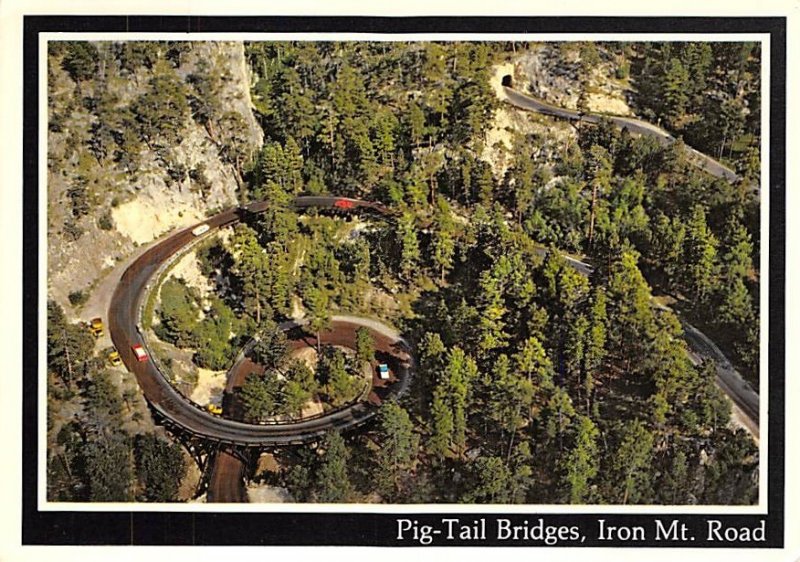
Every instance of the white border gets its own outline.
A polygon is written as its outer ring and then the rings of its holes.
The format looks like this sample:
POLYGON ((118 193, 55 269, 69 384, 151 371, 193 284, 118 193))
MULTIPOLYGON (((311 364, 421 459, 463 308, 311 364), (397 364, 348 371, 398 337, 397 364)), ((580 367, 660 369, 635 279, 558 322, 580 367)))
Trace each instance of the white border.
MULTIPOLYGON (((37 502, 39 511, 210 512, 258 513, 262 512, 349 513, 414 513, 593 514, 635 513, 640 514, 766 514, 767 510, 768 440, 768 369, 767 360, 768 326, 769 236, 769 34, 714 34, 678 33, 674 34, 580 33, 483 34, 443 33, 380 34, 372 33, 96 33, 62 33, 48 32, 39 34, 39 226, 39 303, 47 303, 47 115, 47 42, 73 40, 110 41, 148 40, 157 41, 380 41, 541 41, 698 41, 723 42, 758 41, 762 50, 761 75, 761 197, 760 328, 760 389, 759 504, 752 506, 681 505, 675 506, 626 505, 474 504, 333 504, 298 503, 273 504, 141 503, 50 502, 46 498, 46 409, 47 399, 46 350, 44 345, 39 345, 38 493, 37 502)), ((46 306, 39 306, 39 342, 46 342, 46 306)))

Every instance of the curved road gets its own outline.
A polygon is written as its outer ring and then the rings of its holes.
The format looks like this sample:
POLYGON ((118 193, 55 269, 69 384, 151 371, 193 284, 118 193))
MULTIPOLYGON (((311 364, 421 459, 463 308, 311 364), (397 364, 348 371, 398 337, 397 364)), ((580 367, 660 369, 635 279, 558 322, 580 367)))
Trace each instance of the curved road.
MULTIPOLYGON (((319 418, 282 424, 253 425, 212 415, 180 394, 158 369, 153 360, 137 361, 131 348, 135 344, 147 346, 137 324, 139 311, 156 273, 162 265, 186 245, 196 239, 190 226, 150 248, 124 272, 109 306, 109 329, 112 340, 128 370, 134 373, 146 398, 156 412, 167 421, 194 435, 215 443, 234 446, 255 447, 303 443, 318 438, 331 429, 346 429, 363 423, 376 414, 377 408, 369 403, 360 403, 319 418)), ((385 215, 388 211, 379 204, 337 197, 299 197, 294 201, 297 208, 318 207, 346 210, 359 209, 370 209, 385 215)), ((391 344, 392 354, 398 365, 396 373, 401 383, 391 388, 394 395, 406 391, 414 362, 404 341, 396 334, 391 344)), ((213 229, 234 224, 247 215, 263 212, 269 205, 264 202, 255 202, 244 207, 227 210, 205 221, 213 229)), ((377 332, 372 321, 356 319, 351 319, 354 324, 363 325, 372 331, 375 338, 386 340, 387 329, 377 332)))
MULTIPOLYGON (((196 239, 190 226, 150 248, 124 272, 109 306, 109 330, 114 344, 127 368, 134 373, 149 403, 160 416, 190 433, 212 442, 230 446, 257 447, 303 443, 320 437, 330 429, 346 429, 365 422, 377 413, 377 406, 363 402, 318 418, 289 423, 266 425, 254 425, 212 415, 177 392, 152 361, 137 362, 130 346, 145 343, 137 324, 139 311, 153 279, 159 268, 182 248, 196 239)), ((686 338, 693 350, 702 355, 712 357, 717 361, 718 381, 725 392, 749 417, 751 431, 758 436, 758 396, 733 368, 718 348, 704 335, 692 326, 684 322, 686 338)), ((340 320, 370 328, 376 340, 384 342, 387 353, 397 361, 397 375, 401 383, 389 391, 399 395, 407 389, 414 361, 400 335, 380 323, 359 318, 347 317, 340 320)), ((210 488, 209 498, 244 501, 242 497, 243 465, 239 459, 223 451, 217 454, 212 481, 231 490, 211 492, 217 487, 210 488)), ((383 215, 389 214, 389 210, 381 204, 336 197, 297 197, 294 203, 297 208, 321 207, 346 211, 357 209, 370 210, 383 215)), ((261 213, 270 206, 265 202, 258 202, 223 212, 203 222, 214 229, 234 224, 249 214, 261 213)), ((538 106, 532 110, 546 112, 563 112, 566 118, 585 118, 543 103, 530 99, 538 106)), ((589 273, 592 266, 571 257, 567 262, 583 273, 589 273)))
MULTIPOLYGON (((503 89, 505 93, 507 102, 518 108, 560 118, 596 124, 606 118, 622 129, 626 129, 632 133, 654 137, 665 146, 677 140, 671 135, 656 125, 638 119, 618 116, 589 113, 584 113, 559 107, 522 93, 504 85, 503 89)), ((740 177, 732 170, 714 159, 686 145, 685 146, 691 162, 696 166, 716 177, 723 178, 732 183, 739 181, 740 177)), ((749 186, 757 192, 757 186, 749 186)))
MULTIPOLYGON (((372 331, 377 360, 388 364, 392 373, 398 373, 403 367, 398 361, 398 355, 397 342, 400 338, 399 333, 376 321, 352 316, 332 316, 330 328, 320 333, 320 341, 325 344, 342 346, 354 349, 356 345, 356 330, 360 327, 366 327, 372 331)), ((245 485, 247 463, 231 451, 221 450, 216 453, 208 485, 207 502, 228 503, 240 503, 248 501, 245 485)), ((247 375, 259 368, 242 353, 229 371, 223 402, 224 416, 240 419, 242 414, 241 406, 235 395, 236 388, 242 385, 247 375)), ((290 333, 289 348, 297 349, 307 346, 313 347, 316 343, 316 336, 305 331, 302 324, 290 321, 281 325, 282 329, 290 333)), ((369 403, 379 404, 391 394, 403 394, 410 383, 410 377, 406 376, 399 382, 387 386, 381 382, 372 386, 369 396, 369 403)))
MULTIPOLYGON (((711 357, 716 363, 718 385, 744 414, 743 422, 755 437, 759 438, 759 395, 752 387, 734 368, 719 348, 702 332, 681 318, 684 331, 684 337, 696 355, 692 358, 695 362, 702 357, 711 357)), ((517 108, 564 119, 598 124, 603 119, 607 119, 620 128, 629 130, 631 133, 652 136, 665 146, 677 140, 671 135, 656 125, 638 119, 618 116, 584 113, 559 107, 522 93, 507 86, 502 86, 506 101, 517 108)), ((734 171, 712 158, 685 144, 685 149, 692 163, 712 175, 734 183, 741 179, 734 171)), ((564 256, 570 265, 584 275, 591 273, 592 269, 590 265, 570 257, 564 256)), ((758 193, 758 185, 750 185, 749 188, 758 193)))
MULTIPOLYGON (((683 329, 683 335, 690 348, 690 359, 696 364, 700 363, 707 357, 714 361, 717 373, 717 384, 743 414, 742 421, 750 433, 757 439, 759 438, 759 395, 734 367, 715 343, 702 332, 676 313, 683 329)), ((589 264, 569 256, 561 254, 568 265, 584 276, 590 276, 595 269, 589 264)), ((665 306, 653 302, 653 306, 661 310, 672 310, 665 306)), ((547 250, 543 248, 538 250, 540 254, 545 255, 547 250)))

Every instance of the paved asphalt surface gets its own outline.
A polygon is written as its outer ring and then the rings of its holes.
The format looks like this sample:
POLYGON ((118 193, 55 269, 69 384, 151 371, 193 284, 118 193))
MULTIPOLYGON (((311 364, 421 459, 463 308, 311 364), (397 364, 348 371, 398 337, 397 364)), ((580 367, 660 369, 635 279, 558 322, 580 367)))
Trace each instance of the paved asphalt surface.
POLYGON ((221 449, 216 454, 206 497, 208 503, 248 503, 248 498, 244 487, 246 466, 239 458, 230 452, 221 449))
MULTIPOLYGON (((743 413, 743 422, 754 437, 759 438, 759 395, 732 365, 727 358, 714 342, 698 329, 678 315, 683 328, 683 335, 690 348, 690 357, 695 364, 708 359, 714 360, 717 373, 717 381, 718 385, 743 413)), ((594 271, 592 266, 575 258, 561 254, 567 264, 583 275, 588 276, 594 271)), ((548 250, 544 248, 536 249, 541 255, 545 255, 548 250)), ((669 310, 662 305, 654 304, 658 309, 669 310)))
MULTIPOLYGON (((616 116, 587 113, 583 114, 577 111, 557 107, 508 87, 504 87, 508 102, 515 107, 547 115, 570 120, 576 120, 597 124, 605 117, 622 129, 628 129, 631 133, 655 137, 662 145, 667 145, 675 141, 674 137, 656 125, 638 119, 616 116)), ((734 171, 708 156, 686 145, 686 150, 692 163, 715 177, 723 178, 732 183, 741 179, 734 171)))
MULTIPOLYGON (((684 330, 684 336, 693 351, 701 358, 712 358, 715 362, 718 376, 717 381, 720 387, 745 414, 745 424, 755 437, 759 438, 759 395, 732 366, 730 362, 716 345, 704 334, 687 322, 681 319, 684 330)), ((606 116, 595 114, 583 114, 579 112, 558 107, 508 87, 503 87, 508 103, 518 108, 565 119, 597 124, 605 117, 622 129, 628 129, 631 133, 655 137, 663 146, 675 141, 674 137, 662 129, 650 123, 636 119, 616 116, 606 116)), ((730 182, 737 182, 740 178, 734 171, 708 156, 686 145, 686 150, 692 163, 716 177, 723 178, 730 182)), ((587 275, 593 270, 587 263, 564 256, 568 263, 582 274, 587 275)), ((750 188, 757 191, 757 185, 750 188)))
MULTIPOLYGON (((223 446, 263 447, 302 443, 318 438, 331 429, 346 429, 363 423, 376 414, 378 408, 372 404, 362 402, 320 417, 289 423, 256 425, 210 414, 178 393, 157 368, 152 360, 137 362, 131 348, 135 343, 147 346, 137 325, 138 312, 159 268, 183 247, 196 239, 189 227, 160 242, 147 251, 124 272, 109 307, 109 329, 113 341, 129 371, 134 373, 149 403, 160 416, 194 435, 223 446)), ((322 335, 322 340, 340 345, 354 346, 354 330, 361 325, 370 329, 376 342, 376 348, 391 365, 399 380, 398 384, 383 390, 384 396, 404 393, 410 382, 413 360, 404 341, 389 328, 375 321, 352 317, 333 318, 331 330, 322 335)), ((752 421, 751 429, 758 436, 758 395, 731 366, 720 350, 704 335, 691 325, 684 323, 685 337, 694 351, 716 361, 720 386, 752 421)), ((235 456, 221 449, 216 455, 209 488, 208 501, 246 502, 244 491, 244 464, 235 456)), ((295 202, 297 208, 324 207, 344 210, 365 209, 386 215, 389 211, 379 204, 334 197, 298 197, 295 202)), ((244 207, 228 210, 204 221, 213 229, 237 223, 246 214, 263 212, 268 206, 262 201, 244 207)), ((591 265, 569 257, 567 262, 585 275, 591 273, 591 265)))
MULTIPOLYGON (((159 370, 152 359, 141 362, 137 361, 131 349, 134 344, 147 345, 137 325, 138 312, 159 267, 184 246, 195 239, 191 232, 192 228, 187 228, 157 244, 146 252, 125 271, 111 300, 108 322, 112 340, 128 370, 134 373, 146 398, 156 412, 162 417, 192 434, 222 445, 253 447, 301 443, 316 439, 332 428, 344 429, 361 424, 376 414, 377 408, 371 404, 360 403, 319 418, 283 424, 257 425, 245 423, 211 414, 178 393, 159 370)), ((333 197, 300 198, 297 199, 297 207, 320 206, 343 209, 368 208, 381 212, 380 205, 333 197)), ((398 365, 399 384, 393 386, 390 392, 399 393, 406 390, 411 373, 411 360, 405 351, 405 344, 399 337, 392 343, 392 353, 398 365)), ((232 224, 240 220, 243 210, 231 209, 204 221, 213 229, 232 224)), ((376 331, 372 322, 363 321, 363 325, 371 331, 376 340, 386 342, 385 331, 376 331)), ((267 207, 263 202, 247 205, 245 213, 261 213, 267 207)), ((351 319, 354 326, 360 319, 351 319)))

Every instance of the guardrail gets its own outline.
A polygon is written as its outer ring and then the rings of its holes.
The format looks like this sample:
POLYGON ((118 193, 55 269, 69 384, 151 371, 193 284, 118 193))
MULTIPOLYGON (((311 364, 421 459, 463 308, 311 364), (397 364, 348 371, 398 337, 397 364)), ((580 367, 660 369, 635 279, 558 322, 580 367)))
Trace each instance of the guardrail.
MULTIPOLYGON (((216 417, 218 416, 209 412, 202 406, 186 396, 176 388, 172 380, 165 375, 166 370, 158 355, 154 352, 142 327, 142 314, 153 289, 159 287, 163 283, 165 274, 181 259, 186 255, 202 240, 211 234, 215 229, 191 241, 162 263, 145 286, 136 309, 136 329, 139 334, 145 349, 156 370, 162 378, 173 390, 180 399, 206 415, 216 417)), ((288 426, 333 415, 356 406, 361 402, 366 409, 370 406, 364 401, 372 387, 371 380, 364 380, 365 384, 355 399, 339 406, 319 413, 289 420, 260 420, 256 422, 243 422, 227 417, 224 414, 218 417, 250 425, 269 426, 288 426)), ((257 338, 252 338, 242 346, 227 373, 229 377, 234 368, 243 360, 247 352, 257 342, 257 338)), ((304 322, 291 321, 280 324, 281 329, 285 331, 304 325, 304 322)))
POLYGON ((213 229, 208 232, 193 239, 173 254, 160 265, 153 274, 141 293, 140 300, 136 307, 136 329, 140 336, 142 344, 155 368, 164 381, 168 384, 182 401, 194 407, 205 414, 212 415, 205 408, 192 400, 176 389, 173 383, 165 374, 165 369, 158 355, 154 352, 142 327, 142 318, 143 310, 146 306, 152 290, 161 286, 167 273, 174 265, 178 261, 188 254, 196 246, 217 229, 213 229))
MULTIPOLYGON (((316 414, 295 418, 291 415, 289 420, 262 420, 247 422, 243 422, 255 425, 267 425, 271 426, 280 425, 285 425, 289 426, 295 424, 325 417, 353 407, 365 400, 372 388, 372 384, 371 379, 365 379, 363 387, 359 392, 354 399, 334 408, 322 411, 316 414)), ((245 358, 248 351, 259 341, 259 337, 253 337, 244 344, 237 355, 233 364, 228 370, 227 379, 231 376, 236 368, 245 358)), ((279 326, 284 332, 305 325, 305 322, 300 322, 292 321, 279 326)), ((226 417, 223 411, 222 417, 226 419, 232 419, 226 417)))
MULTIPOLYGON (((219 435, 212 428, 209 433, 197 428, 192 430, 170 415, 170 403, 180 402, 189 405, 202 416, 245 427, 272 426, 283 426, 288 428, 322 418, 331 418, 331 422, 323 426, 316 426, 299 431, 295 430, 277 434, 273 437, 264 436, 271 440, 287 444, 301 443, 320 436, 332 427, 347 428, 361 425, 373 418, 379 409, 363 399, 372 388, 371 379, 366 379, 363 389, 355 400, 318 414, 288 421, 284 420, 274 420, 260 424, 247 423, 232 419, 216 416, 178 391, 166 375, 165 370, 157 354, 153 352, 142 324, 144 310, 152 296, 152 291, 162 283, 166 272, 202 240, 210 236, 219 228, 232 224, 241 219, 237 216, 232 216, 211 226, 210 230, 202 235, 188 240, 185 245, 166 258, 149 277, 134 306, 135 329, 138 333, 142 345, 149 355, 152 368, 157 371, 165 390, 163 397, 158 402, 148 401, 154 412, 164 419, 165 423, 176 425, 205 438, 232 445, 251 446, 255 443, 262 443, 258 439, 250 440, 238 438, 231 433, 219 435), (344 411, 350 415, 341 415, 344 411)), ((398 358, 401 362, 402 376, 399 387, 394 393, 400 396, 407 388, 409 379, 413 373, 413 356, 405 359, 398 358)), ((285 330, 302 325, 302 323, 287 321, 279 326, 285 330)), ((244 346, 237 356, 237 361, 245 351, 244 346)), ((376 209, 383 213, 383 209, 376 209)))

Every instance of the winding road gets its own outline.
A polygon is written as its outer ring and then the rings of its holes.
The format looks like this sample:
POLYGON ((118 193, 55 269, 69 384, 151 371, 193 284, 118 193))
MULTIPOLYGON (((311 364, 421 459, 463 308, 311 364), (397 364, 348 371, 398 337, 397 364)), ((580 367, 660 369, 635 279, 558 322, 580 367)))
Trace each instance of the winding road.
MULTIPOLYGON (((293 422, 258 425, 245 423, 211 414, 179 393, 167 379, 153 359, 138 362, 131 347, 138 344, 148 347, 138 323, 142 305, 161 267, 185 246, 196 239, 191 226, 158 243, 133 262, 123 274, 109 305, 108 321, 111 338, 128 370, 134 374, 147 400, 155 412, 165 421, 192 435, 217 444, 245 447, 258 447, 297 444, 317 439, 331 429, 346 429, 364 423, 377 413, 378 408, 370 403, 360 402, 321 417, 293 422)), ((413 367, 413 359, 404 340, 387 326, 377 329, 374 321, 348 318, 350 325, 366 327, 394 363, 394 370, 400 382, 390 388, 390 394, 399 395, 407 389, 413 367)), ((386 209, 379 204, 337 197, 299 197, 294 201, 297 208, 322 207, 347 211, 358 209, 370 209, 385 215, 386 209)), ((212 230, 234 224, 247 215, 263 212, 269 205, 264 202, 256 202, 241 208, 229 209, 203 222, 212 230)))
MULTIPOLYGON (((691 358, 696 364, 706 358, 713 358, 717 371, 717 383, 744 415, 740 416, 742 422, 755 438, 759 439, 759 395, 732 365, 719 348, 704 333, 680 317, 684 332, 684 337, 693 352, 691 358)), ((500 90, 505 96, 505 101, 517 108, 563 119, 596 124, 607 118, 618 127, 640 135, 646 135, 656 138, 663 147, 677 140, 672 135, 654 124, 634 118, 580 112, 559 107, 522 93, 508 86, 503 85, 500 90)), ((712 158, 687 145, 684 145, 691 162, 696 166, 712 175, 734 183, 741 179, 734 171, 712 158)), ((593 268, 588 264, 571 257, 565 256, 567 263, 582 274, 589 275, 593 268)), ((758 193, 758 186, 750 184, 749 188, 758 193)))
MULTIPOLYGON (((211 414, 179 393, 166 378, 153 360, 137 361, 132 349, 135 344, 148 346, 138 324, 142 306, 161 268, 186 246, 197 239, 190 226, 156 244, 133 262, 123 274, 111 300, 108 317, 111 338, 128 370, 134 374, 149 404, 165 423, 202 439, 222 446, 215 456, 208 492, 208 501, 246 502, 243 485, 245 464, 223 447, 258 448, 304 443, 319 438, 332 429, 347 429, 362 424, 374 416, 379 410, 374 401, 360 402, 318 417, 291 422, 264 424, 251 424, 211 414)), ((352 347, 356 327, 366 327, 372 334, 378 351, 391 366, 398 379, 398 383, 383 390, 381 400, 393 395, 398 397, 408 389, 413 370, 414 360, 406 343, 396 331, 376 321, 357 317, 341 316, 332 318, 331 328, 322 335, 321 340, 352 347)), ((684 322, 685 338, 697 356, 712 357, 716 361, 719 386, 745 414, 749 430, 758 438, 758 395, 733 368, 717 346, 696 328, 684 322)), ((381 204, 337 197, 296 197, 294 204, 297 208, 325 208, 346 211, 364 209, 385 215, 390 212, 381 204)), ((270 206, 264 202, 255 202, 240 208, 229 209, 201 223, 210 225, 209 231, 234 224, 251 214, 261 213, 270 206)), ((590 265, 574 258, 568 258, 566 262, 583 274, 589 274, 592 269, 590 265)), ((284 328, 302 328, 302 323, 294 323, 284 328)))
MULTIPOLYGON (((559 107, 518 91, 507 86, 502 86, 507 102, 517 108, 564 119, 595 124, 600 123, 603 119, 607 119, 622 129, 626 129, 632 133, 654 137, 663 147, 677 140, 666 131, 655 125, 638 119, 619 116, 590 113, 584 113, 559 107)), ((714 159, 685 144, 685 150, 692 163, 713 176, 722 178, 732 183, 738 182, 741 178, 732 170, 714 159)), ((750 186, 754 191, 758 191, 758 186, 750 186)))

